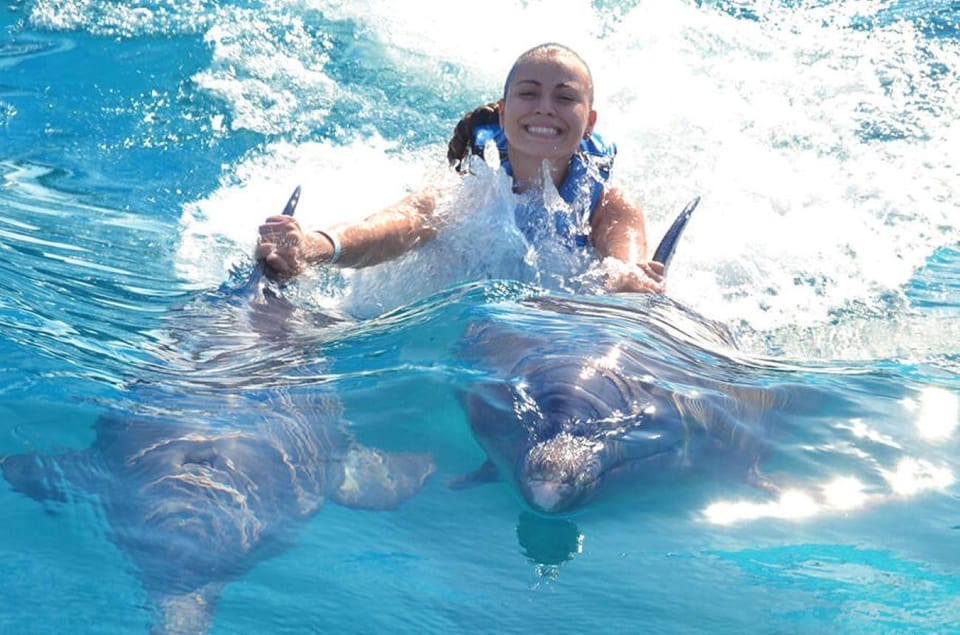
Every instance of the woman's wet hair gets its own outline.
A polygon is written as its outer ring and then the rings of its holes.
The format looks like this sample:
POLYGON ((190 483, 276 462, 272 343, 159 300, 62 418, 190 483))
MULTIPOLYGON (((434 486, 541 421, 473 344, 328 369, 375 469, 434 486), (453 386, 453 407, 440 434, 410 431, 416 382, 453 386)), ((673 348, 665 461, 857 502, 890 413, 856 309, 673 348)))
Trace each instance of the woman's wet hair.
MULTIPOLYGON (((448 145, 447 156, 449 164, 461 173, 468 171, 464 160, 470 155, 473 143, 474 131, 476 127, 499 122, 499 108, 497 102, 491 102, 466 113, 456 125, 448 145)), ((572 58, 585 69, 588 81, 588 103, 593 104, 593 80, 590 68, 580 55, 565 45, 550 42, 538 45, 524 52, 517 58, 507 76, 503 91, 504 100, 516 69, 520 64, 532 59, 560 56, 572 58)))
POLYGON ((499 122, 499 108, 497 102, 492 102, 479 107, 464 115, 456 125, 448 145, 447 155, 448 161, 457 171, 463 173, 467 171, 465 160, 470 154, 473 143, 474 131, 476 127, 499 122))
POLYGON ((570 48, 562 44, 550 42, 538 45, 522 53, 516 60, 510 70, 505 81, 502 95, 505 100, 517 67, 521 64, 533 59, 555 57, 568 57, 573 59, 585 69, 588 81, 588 96, 589 102, 592 106, 594 94, 592 74, 588 64, 580 55, 570 48))

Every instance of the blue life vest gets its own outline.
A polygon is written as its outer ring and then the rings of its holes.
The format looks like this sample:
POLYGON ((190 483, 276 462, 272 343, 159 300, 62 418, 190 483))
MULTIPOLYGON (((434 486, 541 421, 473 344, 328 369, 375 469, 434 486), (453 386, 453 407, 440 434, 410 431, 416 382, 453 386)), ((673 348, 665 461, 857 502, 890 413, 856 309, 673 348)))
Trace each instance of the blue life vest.
MULTIPOLYGON (((554 213, 557 235, 569 236, 577 247, 584 247, 589 244, 588 235, 576 229, 588 225, 592 219, 593 213, 600 201, 616 154, 616 147, 614 143, 606 144, 595 131, 586 140, 581 140, 578 151, 573 155, 566 175, 558 190, 560 197, 573 208, 573 218, 568 213, 554 213)), ((512 171, 507 154, 507 139, 501 125, 493 123, 475 127, 472 148, 472 153, 482 156, 485 147, 492 140, 498 147, 501 167, 512 177, 512 171)), ((517 226, 531 242, 543 218, 543 209, 538 215, 527 208, 517 208, 517 226)))

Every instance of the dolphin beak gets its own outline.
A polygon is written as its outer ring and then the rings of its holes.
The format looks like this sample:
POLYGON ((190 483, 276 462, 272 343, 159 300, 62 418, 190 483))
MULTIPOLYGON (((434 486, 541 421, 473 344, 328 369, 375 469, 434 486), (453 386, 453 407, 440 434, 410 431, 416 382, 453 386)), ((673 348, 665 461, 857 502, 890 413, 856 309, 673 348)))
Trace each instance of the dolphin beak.
POLYGON ((559 513, 572 507, 578 498, 575 488, 568 484, 553 481, 541 480, 529 480, 524 483, 523 493, 527 501, 535 510, 545 513, 559 513))

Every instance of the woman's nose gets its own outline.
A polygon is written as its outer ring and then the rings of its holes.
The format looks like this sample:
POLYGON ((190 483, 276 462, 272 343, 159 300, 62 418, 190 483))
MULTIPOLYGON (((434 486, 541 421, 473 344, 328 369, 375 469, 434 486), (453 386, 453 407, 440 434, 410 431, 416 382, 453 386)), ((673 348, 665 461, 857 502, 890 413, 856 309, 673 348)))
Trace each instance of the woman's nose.
POLYGON ((541 96, 536 105, 536 110, 538 114, 554 114, 555 112, 553 101, 549 95, 541 96))

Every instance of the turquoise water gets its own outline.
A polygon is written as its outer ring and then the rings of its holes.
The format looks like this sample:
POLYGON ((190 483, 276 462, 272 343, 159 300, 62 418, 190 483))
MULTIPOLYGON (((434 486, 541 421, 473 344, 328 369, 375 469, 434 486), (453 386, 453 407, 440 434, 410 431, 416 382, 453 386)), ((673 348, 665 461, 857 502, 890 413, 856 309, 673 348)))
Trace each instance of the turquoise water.
MULTIPOLYGON (((138 380, 172 386, 332 392, 357 436, 373 446, 431 453, 438 467, 422 491, 393 512, 358 511, 327 503, 288 543, 225 586, 210 630, 215 633, 414 630, 433 632, 585 631, 708 632, 960 632, 958 437, 960 270, 960 6, 955 2, 739 2, 662 0, 553 3, 503 1, 466 20, 462 6, 445 3, 271 1, 215 4, 52 0, 6 3, 0 18, 0 454, 57 453, 88 447, 104 411, 132 407, 138 380), (491 173, 459 185, 442 161, 447 135, 461 113, 494 96, 517 52, 546 39, 564 41, 583 53, 594 68, 601 130, 621 148, 615 172, 621 187, 644 205, 655 237, 692 195, 704 197, 672 265, 670 295, 734 329, 742 348, 737 364, 751 386, 788 378, 827 397, 794 413, 765 458, 763 472, 787 492, 779 498, 738 478, 681 478, 609 494, 569 518, 547 520, 531 515, 506 483, 453 491, 445 484, 483 462, 452 390, 469 374, 451 352, 472 311, 519 312, 513 300, 533 289, 569 290, 549 273, 561 255, 529 252, 503 219, 512 202, 491 173), (191 300, 247 268, 259 219, 277 212, 295 184, 305 188, 299 214, 311 226, 362 216, 424 182, 450 182, 454 193, 442 208, 452 220, 444 239, 394 264, 353 275, 316 272, 284 291, 306 314, 336 313, 353 319, 329 329, 306 324, 295 339, 267 345, 212 320, 207 331, 184 319, 191 300), (235 356, 214 362, 204 332, 235 356), (461 288, 458 279, 517 279, 461 288)), ((78 492, 66 503, 37 503, 4 484, 0 488, 0 633, 147 632, 153 612, 132 561, 112 541, 110 524, 96 501, 78 492)), ((588 325, 570 319, 554 325, 570 337, 588 325)), ((721 369, 691 366, 692 381, 721 369)))

